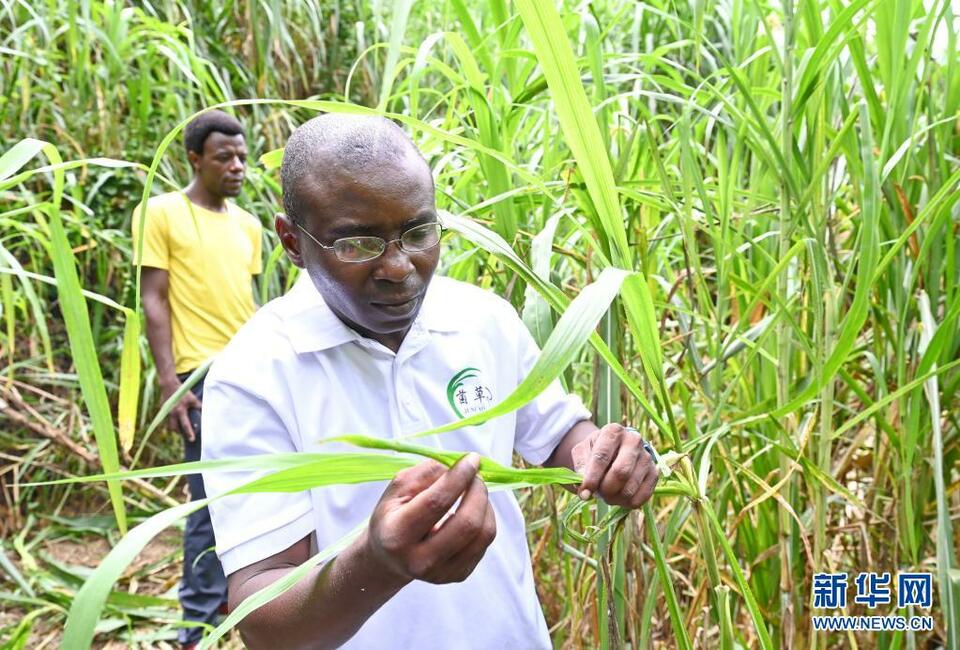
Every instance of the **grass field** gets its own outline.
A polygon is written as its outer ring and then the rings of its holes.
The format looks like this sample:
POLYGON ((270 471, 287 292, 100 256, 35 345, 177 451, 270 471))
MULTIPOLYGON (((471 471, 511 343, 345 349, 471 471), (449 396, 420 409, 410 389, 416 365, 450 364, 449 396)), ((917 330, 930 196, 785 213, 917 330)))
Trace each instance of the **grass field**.
POLYGON ((960 263, 960 111, 957 5, 949 0, 653 0, 641 3, 448 0, 440 3, 296 0, 3 2, 0 6, 0 545, 0 641, 13 648, 84 644, 156 647, 175 638, 176 533, 159 533, 131 566, 122 557, 86 581, 108 548, 136 550, 135 536, 116 547, 126 529, 175 519, 185 482, 169 472, 120 481, 31 486, 27 483, 162 466, 179 461, 179 441, 156 425, 162 413, 138 303, 129 224, 141 196, 189 181, 178 130, 194 112, 224 103, 245 122, 252 161, 240 203, 267 225, 259 300, 280 296, 296 277, 269 226, 279 204, 278 152, 292 127, 320 111, 382 111, 402 122, 434 168, 438 202, 456 231, 444 241, 442 272, 506 296, 541 344, 557 334, 543 365, 592 406, 597 420, 631 422, 666 455, 674 470, 648 508, 621 519, 597 504, 576 511, 564 491, 542 483, 521 491, 538 588, 557 648, 960 648, 960 588, 955 521, 960 514, 960 263), (932 610, 868 609, 852 602, 845 612, 934 616, 933 632, 814 633, 811 606, 814 573, 926 571, 935 576, 932 610))

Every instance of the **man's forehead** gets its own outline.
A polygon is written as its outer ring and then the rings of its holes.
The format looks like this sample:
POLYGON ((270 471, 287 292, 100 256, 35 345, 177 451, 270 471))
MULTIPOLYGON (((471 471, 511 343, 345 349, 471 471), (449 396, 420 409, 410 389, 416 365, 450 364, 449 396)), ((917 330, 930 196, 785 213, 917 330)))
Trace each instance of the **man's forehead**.
POLYGON ((302 216, 306 226, 319 233, 334 237, 345 236, 353 234, 365 234, 390 236, 411 226, 436 220, 437 216, 432 200, 414 201, 380 201, 363 199, 340 202, 327 202, 323 204, 307 203, 308 209, 302 216))
POLYGON ((318 210, 331 207, 346 208, 354 207, 361 212, 365 207, 386 204, 409 205, 411 210, 420 211, 426 207, 433 208, 434 187, 429 168, 425 165, 409 165, 373 164, 359 168, 345 168, 332 162, 325 165, 318 161, 314 173, 301 177, 295 188, 284 187, 285 192, 294 191, 300 203, 312 206, 318 210))
POLYGON ((315 220, 321 222, 324 231, 331 236, 345 236, 355 234, 383 234, 392 235, 399 225, 401 231, 410 227, 437 220, 437 214, 433 208, 424 208, 417 211, 389 213, 366 212, 366 213, 339 211, 320 216, 315 220))
POLYGON ((246 150, 244 134, 229 135, 218 131, 215 131, 210 133, 204 142, 204 148, 212 150, 233 148, 246 150))

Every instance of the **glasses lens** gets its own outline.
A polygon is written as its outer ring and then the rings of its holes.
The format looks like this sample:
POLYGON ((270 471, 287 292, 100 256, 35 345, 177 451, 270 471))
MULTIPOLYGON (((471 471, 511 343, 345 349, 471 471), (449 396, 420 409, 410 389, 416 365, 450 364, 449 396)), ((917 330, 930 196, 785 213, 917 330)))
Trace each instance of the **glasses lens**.
POLYGON ((341 261, 348 262, 360 262, 369 260, 377 257, 383 252, 384 246, 384 241, 377 237, 352 237, 339 239, 333 243, 334 251, 337 256, 341 261))
POLYGON ((439 241, 441 229, 439 223, 429 223, 412 228, 401 235, 401 243, 404 250, 411 252, 417 252, 429 249, 437 245, 439 241))

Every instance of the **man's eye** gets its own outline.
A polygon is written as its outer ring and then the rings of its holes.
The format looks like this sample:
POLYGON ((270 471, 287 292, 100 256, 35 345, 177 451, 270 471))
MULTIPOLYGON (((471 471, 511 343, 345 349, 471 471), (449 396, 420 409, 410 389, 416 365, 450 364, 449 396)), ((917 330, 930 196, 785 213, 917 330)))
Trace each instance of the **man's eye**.
POLYGON ((375 238, 371 238, 361 237, 338 240, 335 245, 339 247, 339 254, 344 257, 351 259, 360 259, 377 256, 380 252, 380 241, 375 238))
POLYGON ((420 244, 426 241, 429 233, 423 229, 413 229, 404 234, 404 238, 407 243, 412 244, 420 244))
POLYGON ((437 243, 438 237, 437 224, 430 223, 415 227, 404 233, 403 238, 403 245, 412 250, 423 250, 431 247, 437 243))
POLYGON ((359 238, 351 241, 351 245, 359 251, 366 253, 372 253, 379 252, 379 246, 380 242, 378 239, 370 238, 359 238))

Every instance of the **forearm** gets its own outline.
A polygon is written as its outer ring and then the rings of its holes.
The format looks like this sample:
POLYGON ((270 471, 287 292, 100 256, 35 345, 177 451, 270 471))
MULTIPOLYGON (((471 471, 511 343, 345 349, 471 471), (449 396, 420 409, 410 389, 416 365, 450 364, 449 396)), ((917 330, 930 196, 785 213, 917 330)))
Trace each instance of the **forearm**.
POLYGON ((163 297, 153 296, 145 296, 143 301, 146 320, 146 330, 148 342, 152 353, 157 371, 158 382, 162 385, 176 383, 176 375, 175 364, 172 349, 172 334, 171 315, 169 301, 163 297))
MULTIPOLYGON (((246 617, 239 627, 245 643, 250 649, 281 647, 285 648, 322 649, 339 647, 355 634, 370 616, 402 589, 409 581, 375 569, 377 565, 369 559, 366 549, 366 532, 333 560, 314 569, 291 589, 246 617)), ((296 565, 262 571, 242 581, 231 578, 229 596, 231 609, 256 592, 280 579, 295 569, 296 565)))
POLYGON ((554 451, 544 464, 547 467, 566 467, 570 469, 575 469, 572 456, 572 451, 573 447, 599 429, 597 425, 590 420, 583 420, 574 425, 565 435, 554 451))

